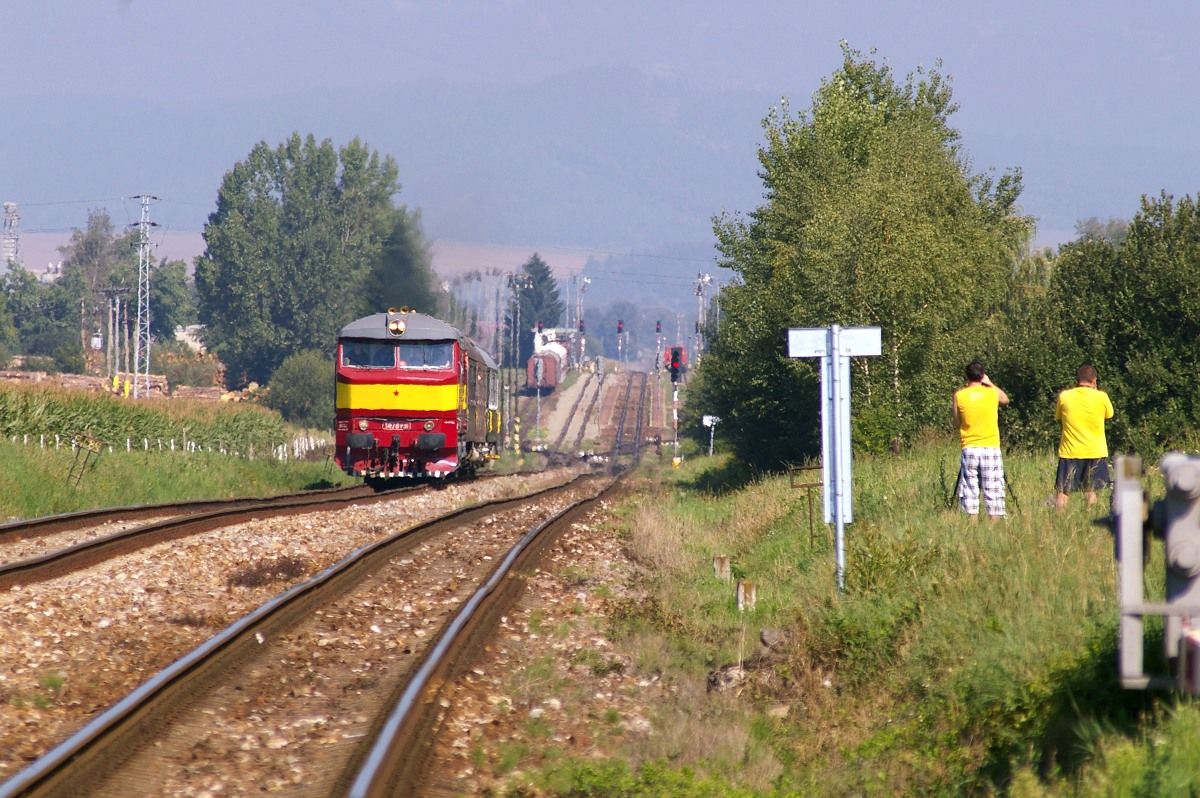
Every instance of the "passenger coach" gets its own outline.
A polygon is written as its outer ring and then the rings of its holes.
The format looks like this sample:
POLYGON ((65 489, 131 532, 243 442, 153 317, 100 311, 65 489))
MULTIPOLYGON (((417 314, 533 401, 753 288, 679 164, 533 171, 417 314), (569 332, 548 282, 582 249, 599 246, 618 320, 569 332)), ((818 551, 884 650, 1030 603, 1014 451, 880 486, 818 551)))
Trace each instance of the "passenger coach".
POLYGON ((499 370, 490 356, 456 328, 431 316, 405 310, 391 309, 353 321, 340 330, 336 355, 336 408, 335 441, 337 462, 345 473, 366 477, 368 482, 421 477, 443 477, 460 473, 472 473, 481 463, 497 455, 500 423, 499 370))

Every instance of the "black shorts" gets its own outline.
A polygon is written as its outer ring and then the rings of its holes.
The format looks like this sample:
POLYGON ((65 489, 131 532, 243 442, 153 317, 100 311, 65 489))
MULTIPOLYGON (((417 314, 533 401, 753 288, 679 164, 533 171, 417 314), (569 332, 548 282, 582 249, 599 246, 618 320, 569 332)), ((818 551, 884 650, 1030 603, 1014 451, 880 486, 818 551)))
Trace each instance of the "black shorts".
POLYGON ((1056 489, 1059 493, 1068 494, 1082 489, 1087 492, 1093 492, 1108 486, 1111 481, 1108 465, 1106 458, 1083 459, 1059 458, 1056 476, 1056 489))

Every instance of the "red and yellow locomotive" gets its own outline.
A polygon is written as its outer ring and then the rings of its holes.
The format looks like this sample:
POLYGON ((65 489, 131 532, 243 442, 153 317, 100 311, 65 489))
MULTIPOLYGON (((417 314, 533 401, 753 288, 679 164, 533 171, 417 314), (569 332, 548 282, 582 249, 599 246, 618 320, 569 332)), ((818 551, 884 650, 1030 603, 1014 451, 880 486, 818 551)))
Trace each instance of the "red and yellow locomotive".
POLYGON ((393 309, 352 321, 339 332, 336 355, 336 387, 335 458, 344 473, 366 477, 369 482, 425 477, 441 477, 474 471, 477 466, 497 453, 500 431, 500 391, 498 367, 490 356, 456 328, 430 316, 402 309, 393 309))

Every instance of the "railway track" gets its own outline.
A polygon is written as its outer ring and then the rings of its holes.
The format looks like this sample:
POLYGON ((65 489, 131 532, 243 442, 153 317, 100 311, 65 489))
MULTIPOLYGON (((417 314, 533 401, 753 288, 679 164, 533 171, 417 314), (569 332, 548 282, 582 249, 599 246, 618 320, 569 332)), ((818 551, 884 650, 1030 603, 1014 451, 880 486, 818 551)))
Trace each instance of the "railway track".
MULTIPOLYGON (((577 416, 580 405, 587 394, 589 385, 597 377, 592 373, 588 373, 584 384, 581 388, 572 405, 568 419, 568 423, 563 425, 550 450, 553 453, 570 455, 570 452, 563 452, 562 445, 569 431, 577 416)), ((581 420, 580 435, 581 440, 583 430, 586 426, 587 416, 581 420)))
POLYGON ((582 443, 586 435, 589 424, 595 416, 604 385, 605 375, 590 375, 572 405, 568 422, 560 430, 558 436, 547 454, 547 462, 565 465, 576 461, 582 449, 582 443), (570 435, 573 428, 575 431, 570 448, 564 448, 564 443, 570 435), (582 406, 583 412, 579 413, 582 406))
POLYGON ((0 797, 32 795, 186 795, 284 789, 291 795, 414 795, 424 775, 424 757, 440 714, 435 691, 451 671, 465 667, 522 581, 517 576, 562 527, 602 495, 613 482, 595 477, 583 477, 533 494, 478 504, 405 529, 360 549, 240 619, 150 679, 87 726, 0 787, 0 797))
MULTIPOLYGON (((240 498, 221 500, 205 500, 96 509, 42 517, 0 524, 0 545, 22 540, 99 527, 116 523, 125 523, 167 516, 185 515, 251 506, 286 497, 240 498)), ((291 498, 311 497, 317 500, 328 497, 365 496, 372 492, 371 488, 360 485, 325 490, 305 491, 287 495, 291 498)))
POLYGON ((611 458, 614 463, 622 456, 629 455, 635 464, 640 456, 643 424, 646 411, 648 376, 645 372, 630 373, 625 385, 625 389, 619 404, 616 428, 613 444, 611 458), (634 392, 635 381, 638 385, 635 399, 634 392))
POLYGON ((572 445, 572 453, 577 453, 581 451, 588 424, 595 416, 607 375, 601 374, 596 379, 596 384, 590 401, 587 406, 572 445))
POLYGON ((312 491, 271 498, 159 505, 93 511, 45 518, 6 526, 0 533, 0 590, 49 580, 140 549, 268 515, 279 516, 341 508, 350 504, 390 500, 402 491, 429 490, 429 486, 409 487, 380 492, 364 485, 327 491, 312 491), (96 536, 75 540, 43 554, 12 560, 13 555, 29 549, 13 545, 33 538, 44 539, 62 534, 98 529, 102 532, 96 536), (159 518, 165 515, 168 519, 132 526, 104 535, 103 525, 145 518, 159 518))

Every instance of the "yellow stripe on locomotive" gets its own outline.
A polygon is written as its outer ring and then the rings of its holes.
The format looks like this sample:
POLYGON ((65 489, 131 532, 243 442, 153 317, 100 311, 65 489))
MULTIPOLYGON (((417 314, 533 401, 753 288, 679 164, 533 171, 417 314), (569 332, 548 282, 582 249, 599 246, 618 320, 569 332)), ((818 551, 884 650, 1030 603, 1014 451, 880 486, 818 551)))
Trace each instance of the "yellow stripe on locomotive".
POLYGON ((336 408, 355 410, 388 410, 422 412, 453 411, 459 408, 460 391, 457 384, 431 385, 407 383, 371 384, 348 383, 339 381, 336 387, 336 408))

